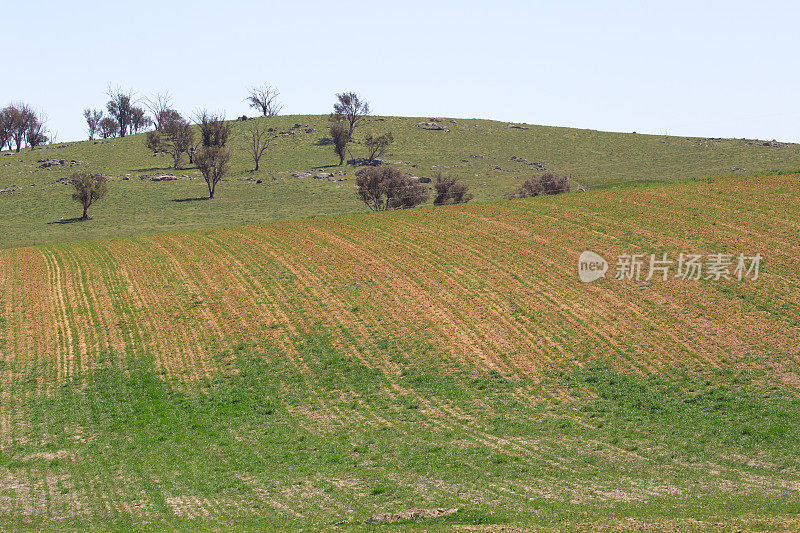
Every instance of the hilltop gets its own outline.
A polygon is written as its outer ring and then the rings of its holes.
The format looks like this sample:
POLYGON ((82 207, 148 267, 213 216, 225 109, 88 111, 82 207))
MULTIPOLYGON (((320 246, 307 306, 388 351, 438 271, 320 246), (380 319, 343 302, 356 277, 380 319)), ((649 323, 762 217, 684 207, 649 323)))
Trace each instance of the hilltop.
MULTIPOLYGON (((6 231, 0 237, 0 247, 24 246, 46 242, 63 242, 218 227, 366 211, 354 194, 352 166, 339 167, 327 140, 327 116, 297 115, 262 119, 282 133, 256 173, 251 172, 252 163, 242 150, 235 154, 228 180, 220 185, 218 197, 211 201, 201 200, 206 193, 195 167, 173 170, 166 155, 153 156, 144 146, 144 134, 104 140, 54 144, 19 154, 4 152, 0 156, 0 206, 4 210, 6 231), (111 193, 92 209, 93 220, 86 222, 73 221, 80 214, 63 179, 78 169, 111 175, 111 193), (332 172, 336 181, 316 180, 311 177, 318 172, 332 172), (163 174, 174 174, 174 181, 150 181, 163 174), (294 178, 292 174, 312 176, 294 178)), ((478 202, 497 200, 529 177, 547 170, 569 176, 576 185, 587 190, 736 174, 755 175, 759 172, 800 168, 800 145, 739 139, 713 139, 615 133, 576 129, 504 123, 485 120, 430 117, 371 117, 358 133, 393 131, 395 142, 383 158, 414 175, 431 177, 436 171, 463 178, 478 202)), ((352 155, 362 156, 356 144, 352 155)), ((236 130, 230 146, 238 143, 236 130)))

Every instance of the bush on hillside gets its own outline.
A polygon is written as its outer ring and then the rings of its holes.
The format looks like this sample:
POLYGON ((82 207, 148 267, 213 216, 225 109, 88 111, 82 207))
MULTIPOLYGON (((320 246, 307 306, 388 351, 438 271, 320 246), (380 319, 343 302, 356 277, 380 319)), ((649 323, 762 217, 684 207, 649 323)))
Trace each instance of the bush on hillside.
POLYGON ((518 190, 506 194, 506 198, 524 198, 533 197, 541 195, 552 195, 570 192, 571 188, 567 176, 557 176, 551 172, 547 172, 539 177, 531 177, 522 184, 518 190))
POLYGON ((428 200, 428 190, 422 185, 392 166, 383 166, 379 167, 368 167, 360 169, 356 173, 357 192, 362 201, 373 211, 381 211, 392 209, 412 208, 428 200))
POLYGON ((434 182, 434 188, 436 192, 436 196, 434 200, 434 205, 452 205, 466 203, 473 199, 473 195, 468 192, 468 186, 457 178, 451 178, 443 176, 440 173, 436 175, 434 182))

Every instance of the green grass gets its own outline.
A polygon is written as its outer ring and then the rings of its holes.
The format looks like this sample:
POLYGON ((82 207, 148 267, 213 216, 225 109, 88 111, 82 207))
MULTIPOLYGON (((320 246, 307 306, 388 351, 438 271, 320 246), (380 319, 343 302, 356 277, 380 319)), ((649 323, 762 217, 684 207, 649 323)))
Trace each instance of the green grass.
POLYGON ((212 379, 199 389, 185 390, 155 374, 147 357, 131 357, 124 368, 109 362, 49 395, 30 389, 25 380, 9 387, 16 398, 26 397, 13 442, 0 456, 0 525, 41 530, 75 527, 108 530, 141 527, 186 530, 208 527, 236 530, 297 528, 324 529, 336 525, 347 530, 383 530, 390 526, 366 520, 374 512, 420 508, 460 508, 456 514, 438 519, 412 519, 390 527, 446 529, 456 525, 515 524, 541 528, 559 522, 565 528, 599 527, 632 519, 665 527, 678 522, 685 530, 721 520, 742 526, 800 513, 800 495, 791 487, 800 464, 800 399, 781 390, 763 392, 756 375, 720 373, 678 376, 672 380, 622 375, 601 366, 562 373, 537 383, 525 378, 511 381, 493 373, 479 378, 464 371, 444 377, 436 368, 412 367, 402 386, 418 398, 447 397, 451 407, 460 410, 472 422, 441 427, 429 408, 409 409, 401 397, 393 398, 378 386, 386 382, 374 374, 352 399, 353 381, 346 373, 359 371, 358 363, 338 361, 324 334, 308 333, 295 341, 302 350, 311 346, 331 364, 308 374, 291 367, 276 349, 266 359, 245 347, 219 356, 233 358, 236 372, 212 379), (324 397, 329 412, 342 411, 368 420, 378 408, 384 421, 354 425, 315 415, 318 400, 324 397), (543 388, 569 393, 571 402, 519 401, 543 388), (25 505, 45 508, 59 519, 25 515, 25 505), (52 488, 38 495, 26 492, 26 485, 48 481, 52 488), (76 514, 69 504, 74 497, 84 502, 84 512, 76 514))
MULTIPOLYGON (((279 131, 287 131, 297 122, 317 129, 315 133, 281 136, 257 173, 251 172, 252 162, 241 149, 234 156, 229 181, 221 184, 214 201, 190 201, 208 195, 195 167, 172 171, 168 156, 154 156, 144 148, 143 134, 103 141, 63 143, 17 154, 4 151, 0 157, 0 188, 19 187, 14 193, 0 195, 6 228, 0 239, 0 247, 26 246, 38 243, 72 241, 214 227, 365 211, 354 195, 354 169, 337 167, 331 148, 325 144, 327 120, 325 116, 286 116, 269 119, 279 131), (55 181, 80 168, 113 175, 109 195, 90 210, 92 221, 75 221, 81 210, 70 198, 70 187, 55 181), (328 181, 289 177, 292 171, 316 172, 345 170, 347 181, 328 181), (84 162, 73 168, 37 169, 37 160, 54 158, 84 162), (171 172, 187 178, 169 182, 139 181, 138 175, 171 172), (262 179, 261 184, 236 178, 262 179)), ((544 164, 548 170, 569 176, 577 183, 588 188, 613 187, 732 174, 734 167, 749 169, 744 174, 800 167, 800 145, 768 147, 742 140, 719 140, 603 132, 530 125, 528 130, 509 129, 505 123, 474 119, 443 122, 450 131, 427 131, 416 125, 427 118, 381 117, 368 120, 362 132, 393 131, 396 142, 384 159, 404 162, 399 165, 406 172, 429 177, 436 171, 463 177, 478 201, 498 199, 525 179, 541 173, 532 166, 511 160, 512 156, 544 164)), ((362 155, 360 146, 354 145, 353 155, 362 155)), ((237 146, 237 131, 230 146, 237 146)))

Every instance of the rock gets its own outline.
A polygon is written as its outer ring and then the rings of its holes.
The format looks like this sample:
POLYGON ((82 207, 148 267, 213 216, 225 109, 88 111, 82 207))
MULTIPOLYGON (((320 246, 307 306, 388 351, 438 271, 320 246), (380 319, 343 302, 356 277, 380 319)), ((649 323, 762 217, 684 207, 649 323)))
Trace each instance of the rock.
POLYGON ((415 176, 411 176, 411 179, 414 180, 418 181, 421 183, 431 183, 432 179, 427 177, 421 176, 423 177, 415 176))
POLYGON ((247 121, 248 119, 249 118, 245 115, 243 115, 239 117, 238 116, 237 121, 247 121))
POLYGON ((530 128, 518 125, 508 125, 508 128, 514 129, 527 130, 530 128))
POLYGON ((290 175, 294 178, 303 178, 311 176, 311 173, 298 172, 294 172, 290 175))
POLYGON ((257 185, 258 184, 262 184, 263 183, 261 179, 260 179, 256 180, 257 185))
POLYGON ((430 130, 447 131, 447 128, 435 122, 422 122, 417 125, 423 129, 430 130))
POLYGON ((347 160, 347 164, 354 166, 381 166, 384 162, 380 159, 375 159, 371 160, 364 158, 357 158, 353 159, 347 160))
POLYGON ((333 177, 333 173, 321 172, 313 176, 315 180, 316 179, 328 179, 333 177))

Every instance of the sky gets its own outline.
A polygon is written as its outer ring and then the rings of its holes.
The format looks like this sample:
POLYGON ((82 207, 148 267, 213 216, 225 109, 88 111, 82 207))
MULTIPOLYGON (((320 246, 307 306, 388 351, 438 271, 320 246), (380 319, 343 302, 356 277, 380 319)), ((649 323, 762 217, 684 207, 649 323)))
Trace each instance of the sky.
POLYGON ((692 136, 761 138, 800 142, 800 30, 800 2, 792 1, 527 1, 413 0, 381 2, 291 0, 280 2, 238 0, 216 1, 18 1, 0 0, 0 17, 5 43, 0 61, 0 104, 23 100, 48 116, 47 126, 60 142, 86 138, 82 109, 104 107, 109 86, 132 90, 141 100, 155 92, 170 91, 177 110, 189 116, 201 109, 225 113, 228 118, 253 113, 245 102, 248 87, 268 83, 279 89, 284 114, 329 114, 337 92, 354 91, 370 102, 374 114, 428 117, 485 118, 504 121, 616 131, 692 136))

